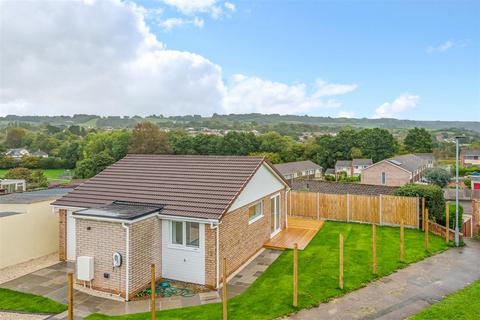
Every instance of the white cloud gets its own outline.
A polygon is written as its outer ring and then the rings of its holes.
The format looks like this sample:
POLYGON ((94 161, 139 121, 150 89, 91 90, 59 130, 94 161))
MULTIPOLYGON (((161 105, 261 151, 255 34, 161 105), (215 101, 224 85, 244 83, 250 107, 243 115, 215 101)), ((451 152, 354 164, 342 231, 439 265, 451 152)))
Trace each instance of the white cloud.
POLYGON ((224 10, 223 7, 232 12, 235 11, 235 4, 228 2, 224 2, 222 8, 222 3, 217 0, 161 0, 166 4, 175 7, 177 10, 186 15, 193 15, 197 14, 202 13, 210 14, 212 18, 217 19, 221 18, 224 14, 224 10))
POLYGON ((457 48, 464 47, 468 46, 469 42, 470 41, 465 40, 457 41, 452 40, 448 40, 443 43, 437 46, 431 46, 427 47, 426 52, 430 54, 433 53, 438 53, 445 52, 453 48, 457 48))
POLYGON ((164 20, 158 22, 158 25, 164 29, 164 30, 169 31, 173 28, 188 25, 192 25, 196 27, 202 28, 204 25, 204 20, 197 17, 192 18, 194 19, 175 18, 171 18, 164 20))
POLYGON ((319 97, 328 96, 342 95, 353 91, 358 87, 356 84, 339 84, 329 83, 323 80, 319 79, 316 82, 317 90, 315 94, 315 96, 319 97))
POLYGON ((225 2, 224 4, 225 8, 232 12, 236 10, 236 8, 235 4, 229 2, 225 2))
MULTIPOLYGON (((229 86, 224 83, 221 67, 198 54, 168 49, 149 29, 145 21, 148 14, 162 15, 162 10, 153 12, 129 2, 114 0, 91 1, 87 3, 82 1, 50 2, 0 2, 0 18, 2 22, 0 60, 0 114, 42 115, 85 113, 106 115, 193 114, 209 115, 213 113, 236 112, 303 113, 319 108, 336 108, 342 106, 339 101, 326 97, 344 94, 355 89, 356 85, 331 84, 322 81, 311 87, 303 83, 288 84, 239 75, 234 78, 229 86)), ((188 22, 198 25, 204 23, 194 17, 188 22)), ((170 22, 172 27, 181 22, 170 22)))
POLYGON ((374 118, 391 118, 395 117, 404 112, 412 109, 416 107, 419 102, 420 98, 418 95, 408 94, 410 93, 404 93, 398 97, 392 102, 386 102, 379 106, 375 111, 374 118))
POLYGON ((352 118, 356 115, 355 114, 354 112, 346 111, 340 111, 337 113, 337 117, 346 118, 352 118))
MULTIPOLYGON (((224 102, 225 110, 228 113, 246 113, 250 112, 271 113, 287 114, 298 113, 303 113, 320 108, 337 108, 341 106, 341 103, 333 99, 324 100, 320 97, 327 95, 317 91, 309 94, 308 89, 306 84, 302 83, 290 85, 283 83, 270 81, 255 77, 249 77, 242 75, 237 75, 233 77, 233 83, 228 87, 224 102)), ((322 86, 317 90, 323 90, 322 86)))

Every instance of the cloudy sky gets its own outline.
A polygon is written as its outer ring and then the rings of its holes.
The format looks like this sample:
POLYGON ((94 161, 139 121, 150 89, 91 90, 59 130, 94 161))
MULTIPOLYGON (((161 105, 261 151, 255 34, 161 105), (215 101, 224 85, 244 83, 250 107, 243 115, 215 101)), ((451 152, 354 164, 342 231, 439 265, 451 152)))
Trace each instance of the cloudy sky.
POLYGON ((107 115, 122 115, 242 113, 252 112, 353 117, 389 117, 440 120, 480 120, 480 1, 474 1, 328 1, 140 0, 16 1, 0 0, 0 116, 8 114, 33 115, 53 115, 83 113, 107 115))

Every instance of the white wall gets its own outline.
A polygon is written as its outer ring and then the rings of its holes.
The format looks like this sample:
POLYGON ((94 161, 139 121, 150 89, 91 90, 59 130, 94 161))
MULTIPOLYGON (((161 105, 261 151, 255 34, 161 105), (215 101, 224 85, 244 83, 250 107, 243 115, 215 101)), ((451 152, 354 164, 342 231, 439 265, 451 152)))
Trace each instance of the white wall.
POLYGON ((255 201, 275 192, 282 190, 285 186, 279 178, 278 178, 268 169, 267 165, 263 164, 254 175, 241 193, 230 208, 229 212, 233 211, 237 209, 255 201))
POLYGON ((188 248, 178 248, 171 244, 171 239, 170 220, 162 220, 162 276, 166 278, 178 280, 186 282, 201 284, 205 284, 205 224, 199 224, 200 241, 200 245, 198 249, 188 248))
POLYGON ((49 200, 30 204, 1 204, 2 211, 22 212, 23 213, 0 218, 0 269, 9 266, 57 252, 59 243, 59 233, 58 229, 59 225, 58 219, 58 215, 53 212, 49 200))

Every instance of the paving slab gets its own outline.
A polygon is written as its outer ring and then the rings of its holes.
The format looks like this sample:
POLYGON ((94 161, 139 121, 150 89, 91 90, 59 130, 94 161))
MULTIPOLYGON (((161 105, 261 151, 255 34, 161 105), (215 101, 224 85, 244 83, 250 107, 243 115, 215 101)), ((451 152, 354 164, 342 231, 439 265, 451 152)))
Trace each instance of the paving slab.
POLYGON ((409 266, 374 282, 365 287, 323 304, 315 308, 301 311, 287 318, 291 319, 314 320, 333 319, 337 320, 358 319, 376 320, 381 319, 396 320, 404 319, 419 312, 442 299, 447 295, 463 288, 480 278, 480 241, 465 239, 466 246, 458 248, 453 248, 409 266))

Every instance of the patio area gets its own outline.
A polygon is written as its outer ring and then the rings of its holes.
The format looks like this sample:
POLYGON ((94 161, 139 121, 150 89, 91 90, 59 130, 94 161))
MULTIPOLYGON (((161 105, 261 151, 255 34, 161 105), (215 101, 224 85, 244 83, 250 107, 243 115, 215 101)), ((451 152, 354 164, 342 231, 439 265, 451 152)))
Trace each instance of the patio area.
POLYGON ((277 250, 292 249, 297 242, 299 250, 304 250, 320 229, 323 225, 324 221, 320 220, 307 219, 292 217, 288 216, 288 227, 282 231, 264 245, 265 248, 277 250))

